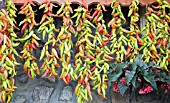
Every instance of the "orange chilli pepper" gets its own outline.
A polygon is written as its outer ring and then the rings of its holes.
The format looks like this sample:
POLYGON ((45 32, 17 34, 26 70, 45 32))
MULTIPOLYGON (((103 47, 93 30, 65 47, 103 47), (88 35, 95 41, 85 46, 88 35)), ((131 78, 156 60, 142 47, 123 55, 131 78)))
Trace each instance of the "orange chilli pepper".
POLYGON ((126 51, 126 56, 128 56, 131 50, 131 47, 129 45, 126 51))
POLYGON ((30 72, 31 72, 30 69, 27 69, 27 73, 29 78, 32 78, 30 72))
POLYGON ((4 78, 5 80, 8 79, 8 74, 7 70, 4 70, 3 74, 4 72, 4 78))
POLYGON ((8 92, 14 92, 15 90, 11 88, 5 88, 5 91, 8 92))
POLYGON ((13 77, 12 79, 12 88, 13 88, 15 83, 15 79, 13 77))
POLYGON ((4 68, 0 68, 0 73, 2 73, 6 70, 4 68))
POLYGON ((31 23, 29 29, 30 32, 33 28, 34 27, 34 23, 31 23))
POLYGON ((160 56, 156 53, 158 52, 152 51, 152 54, 156 56, 158 59, 159 57, 160 56))
POLYGON ((86 54, 87 58, 89 58, 91 60, 95 60, 95 58, 89 54, 86 54))
POLYGON ((42 17, 41 21, 40 22, 41 25, 45 20, 47 16, 47 14, 44 14, 42 17))

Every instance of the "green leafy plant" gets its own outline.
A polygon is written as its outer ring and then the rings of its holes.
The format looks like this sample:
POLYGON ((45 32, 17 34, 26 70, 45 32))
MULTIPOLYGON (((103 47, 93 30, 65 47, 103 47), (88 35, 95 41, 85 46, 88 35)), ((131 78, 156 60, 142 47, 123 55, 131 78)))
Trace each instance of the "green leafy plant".
POLYGON ((129 62, 114 64, 110 64, 109 76, 109 80, 108 82, 110 86, 112 85, 113 90, 123 95, 125 92, 129 87, 132 88, 137 89, 139 90, 139 94, 145 94, 150 92, 154 90, 158 90, 158 88, 159 88, 163 89, 165 93, 169 90, 170 90, 170 77, 166 71, 160 67, 159 66, 155 66, 153 62, 144 63, 144 62, 141 58, 141 56, 138 56, 135 62, 129 62))

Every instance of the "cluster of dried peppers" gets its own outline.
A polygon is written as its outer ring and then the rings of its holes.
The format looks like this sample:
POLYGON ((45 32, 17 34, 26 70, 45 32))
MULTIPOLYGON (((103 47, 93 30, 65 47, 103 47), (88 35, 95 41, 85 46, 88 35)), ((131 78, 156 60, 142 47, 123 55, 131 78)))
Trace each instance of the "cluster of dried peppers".
POLYGON ((88 8, 87 3, 84 2, 84 7, 80 6, 76 9, 75 8, 76 13, 72 16, 72 18, 76 18, 76 22, 75 27, 76 25, 76 31, 75 36, 79 38, 78 39, 76 43, 76 49, 77 53, 74 58, 75 62, 75 71, 74 69, 72 76, 73 74, 73 80, 79 81, 75 89, 75 94, 77 97, 77 101, 81 103, 84 100, 88 100, 88 96, 89 97, 92 99, 89 80, 90 80, 91 72, 90 63, 95 59, 92 50, 95 46, 91 41, 94 37, 92 34, 92 32, 91 27, 95 28, 95 26, 89 20, 93 18, 90 15, 90 11, 89 13, 87 6, 88 8))
POLYGON ((60 68, 60 66, 58 62, 59 58, 58 53, 56 49, 57 43, 56 44, 56 39, 54 38, 56 38, 54 33, 59 31, 55 28, 54 19, 53 17, 58 17, 52 13, 53 6, 55 6, 55 5, 51 3, 47 0, 44 0, 42 4, 39 9, 43 9, 44 7, 44 13, 42 18, 40 22, 41 26, 38 28, 38 32, 41 33, 42 33, 42 40, 45 40, 45 37, 49 38, 48 39, 46 43, 45 43, 43 48, 41 52, 40 59, 38 60, 40 60, 44 59, 42 60, 44 61, 41 67, 40 67, 42 72, 43 72, 42 78, 43 77, 45 77, 49 75, 49 77, 55 78, 58 74, 57 73, 56 68, 60 68))
POLYGON ((16 10, 15 6, 11 0, 7 0, 7 4, 6 4, 8 12, 3 9, 0 12, 0 102, 3 102, 10 103, 11 100, 16 87, 14 85, 15 82, 14 77, 16 74, 16 72, 15 67, 20 64, 18 63, 17 62, 15 56, 15 55, 19 56, 17 52, 14 48, 20 44, 14 41, 17 37, 16 32, 15 34, 14 29, 18 29, 17 28, 15 25, 16 22, 15 21, 14 17, 16 17, 16 10))
POLYGON ((140 29, 137 23, 139 20, 139 13, 138 15, 139 7, 138 9, 139 1, 137 0, 132 0, 132 4, 129 6, 129 10, 128 17, 130 17, 130 31, 132 32, 128 33, 127 34, 127 38, 131 41, 128 41, 128 43, 126 51, 126 58, 129 58, 130 60, 130 62, 134 62, 136 58, 136 57, 139 53, 139 46, 142 45, 143 45, 141 41, 139 36, 140 32, 140 29))
POLYGON ((36 76, 36 72, 39 76, 40 73, 39 68, 36 61, 35 62, 36 58, 33 55, 33 50, 37 50, 37 47, 39 47, 38 39, 39 40, 41 39, 37 36, 36 35, 33 28, 38 25, 35 21, 35 14, 32 8, 32 6, 36 6, 35 5, 31 0, 27 0, 29 1, 26 1, 22 7, 20 9, 22 10, 18 13, 20 14, 24 14, 26 16, 24 20, 20 22, 19 26, 23 25, 22 26, 21 33, 23 34, 22 38, 16 39, 16 41, 24 42, 23 50, 20 52, 22 53, 21 60, 24 60, 24 71, 27 72, 29 78, 34 78, 36 76))
POLYGON ((60 56, 61 59, 59 60, 62 62, 62 66, 61 69, 62 67, 60 78, 62 78, 66 84, 69 84, 71 79, 71 76, 73 72, 73 69, 70 62, 71 56, 71 48, 73 47, 72 38, 72 34, 75 34, 75 30, 73 26, 73 21, 71 19, 70 14, 73 13, 72 7, 69 5, 72 3, 67 2, 66 3, 65 2, 57 12, 57 16, 58 14, 60 18, 61 16, 63 21, 62 20, 63 26, 62 24, 61 29, 59 33, 57 38, 57 42, 59 42, 60 56))
POLYGON ((169 9, 170 9, 170 6, 166 1, 162 0, 157 0, 159 1, 155 4, 148 5, 147 9, 146 18, 146 25, 143 29, 142 31, 145 31, 145 33, 142 37, 143 42, 143 46, 140 49, 140 51, 144 51, 142 52, 142 56, 146 63, 150 61, 152 61, 157 65, 162 67, 168 71, 169 71, 168 64, 169 66, 170 60, 170 25, 169 27, 170 19, 170 13, 165 11, 169 9))
POLYGON ((111 52, 109 53, 114 54, 116 54, 115 61, 115 62, 119 63, 124 61, 125 60, 125 56, 127 55, 125 47, 129 44, 126 42, 130 42, 129 38, 128 40, 126 36, 124 36, 124 33, 131 33, 131 31, 129 31, 123 28, 122 25, 126 23, 126 20, 121 10, 121 6, 120 6, 119 2, 118 2, 115 0, 114 0, 111 5, 111 6, 113 10, 111 14, 112 16, 112 20, 108 23, 108 27, 112 26, 111 27, 111 36, 110 41, 111 43, 110 48, 111 52))
POLYGON ((92 24, 93 22, 96 26, 96 28, 95 35, 93 41, 93 45, 95 45, 92 49, 94 58, 96 59, 92 60, 94 62, 89 63, 90 67, 92 68, 91 71, 91 75, 90 79, 93 80, 94 87, 92 88, 93 90, 97 89, 99 95, 106 99, 106 92, 105 92, 108 86, 107 83, 108 79, 107 72, 109 70, 109 66, 108 62, 109 62, 115 59, 112 57, 110 52, 111 52, 108 47, 107 44, 109 44, 111 35, 108 34, 105 24, 105 20, 104 22, 103 17, 104 16, 102 10, 106 12, 106 11, 105 7, 101 4, 98 4, 96 8, 95 9, 94 13, 92 15, 93 19, 92 20, 92 24))

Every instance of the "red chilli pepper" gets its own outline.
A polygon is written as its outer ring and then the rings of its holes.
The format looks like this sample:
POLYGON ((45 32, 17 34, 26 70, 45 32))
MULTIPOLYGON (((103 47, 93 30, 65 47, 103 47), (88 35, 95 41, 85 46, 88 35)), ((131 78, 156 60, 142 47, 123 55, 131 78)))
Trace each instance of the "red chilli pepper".
POLYGON ((104 42, 106 41, 102 41, 102 45, 100 47, 101 49, 104 45, 105 46, 109 43, 109 39, 108 41, 104 42))
POLYGON ((101 25, 98 29, 99 34, 100 33, 104 33, 103 32, 104 27, 102 26, 101 25))
POLYGON ((165 47, 167 46, 167 41, 164 39, 163 38, 162 46, 165 47))
POLYGON ((70 12, 73 12, 72 8, 70 6, 66 9, 70 12))
POLYGON ((92 72, 93 71, 96 69, 96 66, 93 66, 90 71, 92 72))
POLYGON ((79 23, 77 30, 79 33, 82 29, 82 27, 79 23))
POLYGON ((86 87, 89 94, 91 94, 90 88, 90 84, 88 83, 86 83, 86 87))
POLYGON ((88 11, 88 4, 86 0, 82 0, 82 3, 86 10, 87 9, 88 11))
POLYGON ((49 72, 49 69, 46 69, 45 73, 42 75, 42 78, 46 77, 49 72))
POLYGON ((33 43, 32 45, 31 43, 32 48, 36 50, 38 50, 33 43))
POLYGON ((100 11, 99 11, 96 17, 95 23, 97 24, 98 23, 98 19, 101 13, 100 11))
POLYGON ((80 44, 77 44, 76 47, 77 52, 79 49, 80 44))
POLYGON ((88 14, 86 14, 86 18, 90 19, 90 20, 94 18, 88 14))
POLYGON ((70 74, 69 74, 65 77, 66 79, 66 84, 68 85, 70 82, 70 74))
POLYGON ((143 45, 143 43, 142 43, 140 38, 138 34, 136 34, 136 39, 137 37, 138 43, 139 45, 143 45))
POLYGON ((20 7, 21 10, 25 8, 28 3, 28 2, 27 0, 21 8, 20 7))
POLYGON ((170 58, 167 58, 168 62, 170 62, 170 58))
POLYGON ((58 16, 50 12, 45 13, 49 16, 54 17, 58 17, 58 16))
POLYGON ((83 75, 82 74, 79 80, 80 83, 83 84, 85 83, 83 75))
POLYGON ((10 58, 8 59, 12 59, 12 55, 10 54, 6 55, 10 58))
POLYGON ((95 58, 89 54, 86 54, 87 58, 89 58, 91 60, 95 60, 95 58))
MULTIPOLYGON (((94 15, 95 17, 98 13, 97 9, 92 15, 92 18, 94 18, 94 15)), ((92 20, 91 18, 90 21, 92 20)))
POLYGON ((24 33, 25 30, 28 25, 28 22, 25 22, 21 30, 21 33, 24 33))
POLYGON ((153 41, 154 41, 154 37, 150 32, 148 35, 151 39, 153 41))
POLYGON ((36 6, 32 1, 33 0, 28 0, 28 1, 31 5, 36 6))
POLYGON ((6 30, 7 33, 6 34, 9 38, 10 35, 10 31, 8 30, 6 30))
POLYGON ((72 25, 69 25, 70 30, 74 35, 76 33, 75 30, 72 25))
POLYGON ((53 6, 50 2, 49 7, 49 11, 52 12, 53 6))

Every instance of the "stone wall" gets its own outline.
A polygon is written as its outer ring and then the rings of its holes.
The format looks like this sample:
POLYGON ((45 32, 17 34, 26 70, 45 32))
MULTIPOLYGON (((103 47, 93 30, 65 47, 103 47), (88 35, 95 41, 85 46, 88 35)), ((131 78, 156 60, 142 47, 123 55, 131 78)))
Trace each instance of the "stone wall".
MULTIPOLYGON (((74 94, 74 89, 76 84, 77 83, 73 82, 69 85, 65 85, 65 83, 61 80, 57 79, 45 78, 41 79, 43 78, 28 79, 26 74, 25 73, 21 73, 15 78, 16 80, 16 86, 18 87, 16 91, 14 93, 13 99, 11 103, 76 103, 76 98, 74 94)), ((110 88, 110 91, 108 88, 107 92, 107 96, 108 100, 106 100, 102 99, 94 90, 92 93, 93 100, 90 100, 84 103, 169 103, 170 99, 170 93, 165 95, 160 96, 156 95, 158 94, 152 93, 145 95, 139 95, 136 93, 134 93, 126 92, 124 96, 122 96, 118 93, 113 92, 110 88)))
MULTIPOLYGON (((71 82, 70 85, 65 85, 65 83, 61 80, 57 78, 56 79, 46 78, 42 78, 38 76, 34 79, 28 78, 26 73, 23 70, 23 65, 20 65, 22 66, 17 67, 17 75, 15 78, 17 88, 15 92, 14 93, 12 103, 76 103, 76 98, 74 94, 74 90, 77 83, 75 82, 71 82)), ((170 103, 170 93, 165 95, 160 96, 155 93, 153 93, 145 95, 137 95, 139 94, 135 92, 129 93, 131 92, 126 92, 124 96, 122 96, 118 93, 113 92, 111 88, 108 88, 107 92, 106 94, 108 99, 106 100, 102 99, 96 92, 97 91, 92 91, 92 95, 93 99, 85 103, 170 103)), ((111 14, 111 8, 107 7, 108 12, 104 14, 106 23, 111 19, 110 12, 111 14)), ((37 22, 39 22, 42 15, 43 11, 39 11, 36 16, 37 22)), ((39 58, 40 53, 42 48, 41 46, 38 51, 34 51, 34 55, 38 58, 39 58)), ((128 10, 128 8, 122 8, 123 12, 125 13, 125 17, 127 17, 128 10)), ((72 58, 71 62, 73 63, 73 58, 75 54, 75 50, 74 48, 71 52, 72 54, 72 58)), ((21 15, 17 18, 18 24, 22 19, 23 21, 23 16, 21 15)), ((56 22, 58 28, 61 24, 61 20, 59 18, 56 22)), ((128 27, 129 23, 129 19, 127 18, 127 23, 122 27, 128 27)), ((19 53, 22 49, 22 45, 17 48, 16 48, 19 53)), ((40 44, 42 45, 47 41, 40 41, 40 44)), ((73 42, 76 43, 76 37, 75 39, 73 35, 73 42)), ((24 61, 20 61, 19 57, 17 61, 22 63, 23 64, 24 61)), ((37 58, 38 65, 40 66, 41 62, 38 61, 38 59, 37 58)), ((61 69, 57 70, 60 72, 61 69)), ((20 8, 19 6, 18 9, 20 8)), ((42 35, 37 35, 40 36, 42 35)))

